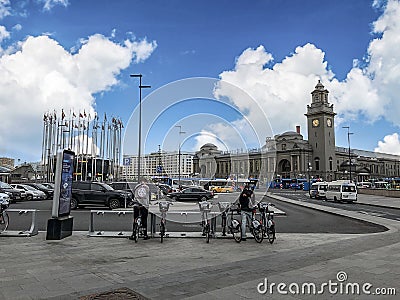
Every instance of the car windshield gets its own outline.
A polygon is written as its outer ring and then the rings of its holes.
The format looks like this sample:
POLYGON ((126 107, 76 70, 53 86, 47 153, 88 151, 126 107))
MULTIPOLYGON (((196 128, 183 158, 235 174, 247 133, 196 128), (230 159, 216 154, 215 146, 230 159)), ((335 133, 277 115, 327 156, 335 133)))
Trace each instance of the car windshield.
POLYGON ((35 191, 36 191, 38 190, 34 188, 34 187, 26 185, 23 185, 24 188, 28 190, 35 191))
POLYGON ((327 185, 321 185, 320 188, 320 190, 327 191, 327 185))
POLYGON ((9 184, 2 182, 0 182, 0 188, 3 188, 12 189, 12 188, 9 184))
POLYGON ((105 188, 105 189, 110 191, 114 190, 112 187, 107 184, 101 183, 97 183, 100 185, 105 188))
POLYGON ((41 184, 36 184, 37 187, 43 189, 49 189, 47 187, 41 184))

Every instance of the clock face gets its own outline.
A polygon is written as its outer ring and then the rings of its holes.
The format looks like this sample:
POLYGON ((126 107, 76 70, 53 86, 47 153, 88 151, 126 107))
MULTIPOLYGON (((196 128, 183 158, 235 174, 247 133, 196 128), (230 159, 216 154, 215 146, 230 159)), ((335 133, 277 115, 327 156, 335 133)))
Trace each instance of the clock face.
POLYGON ((327 122, 327 126, 330 127, 332 127, 332 121, 329 117, 326 122, 327 122))
POLYGON ((317 119, 313 119, 312 122, 313 127, 315 127, 319 126, 319 120, 317 119))

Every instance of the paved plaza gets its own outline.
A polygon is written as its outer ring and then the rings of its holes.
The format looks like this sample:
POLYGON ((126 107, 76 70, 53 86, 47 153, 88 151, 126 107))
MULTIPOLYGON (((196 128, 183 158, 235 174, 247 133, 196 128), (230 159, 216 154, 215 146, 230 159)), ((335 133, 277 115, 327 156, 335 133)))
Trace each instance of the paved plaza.
MULTIPOLYGON (((340 283, 371 284, 369 292, 376 293, 376 288, 394 288, 400 293, 400 222, 305 202, 295 203, 387 226, 389 230, 381 233, 365 234, 279 234, 279 222, 277 239, 273 246, 266 242, 258 244, 251 240, 237 244, 231 239, 212 239, 208 245, 203 239, 181 238, 169 238, 162 245, 157 238, 146 241, 140 240, 137 244, 125 238, 105 238, 89 237, 84 232, 75 232, 72 236, 59 241, 46 241, 43 231, 33 237, 0 237, 0 299, 277 299, 374 299, 370 294, 345 294, 339 290, 330 292, 326 286, 330 282, 340 283), (300 294, 302 283, 314 283, 318 289, 325 286, 320 295, 300 294), (286 295, 278 292, 277 287, 281 283, 286 283, 286 295), (300 286, 300 293, 294 293, 296 285, 300 286), (265 286, 271 287, 267 292, 265 286)), ((360 195, 360 202, 400 207, 400 199, 360 195)), ((376 297, 380 299, 397 299, 398 296, 389 295, 376 297)), ((289 202, 294 201, 275 196, 289 202)))

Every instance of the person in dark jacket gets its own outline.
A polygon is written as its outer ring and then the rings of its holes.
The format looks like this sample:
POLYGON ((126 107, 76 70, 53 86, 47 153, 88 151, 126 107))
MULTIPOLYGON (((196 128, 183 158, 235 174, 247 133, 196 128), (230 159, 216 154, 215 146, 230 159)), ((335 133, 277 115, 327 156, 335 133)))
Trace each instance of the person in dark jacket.
POLYGON ((247 217, 249 217, 251 221, 253 207, 254 208, 256 206, 255 201, 255 199, 253 191, 249 186, 250 185, 246 184, 243 189, 239 197, 239 207, 241 211, 241 215, 242 223, 241 222, 242 230, 242 240, 245 241, 246 239, 246 231, 247 217))

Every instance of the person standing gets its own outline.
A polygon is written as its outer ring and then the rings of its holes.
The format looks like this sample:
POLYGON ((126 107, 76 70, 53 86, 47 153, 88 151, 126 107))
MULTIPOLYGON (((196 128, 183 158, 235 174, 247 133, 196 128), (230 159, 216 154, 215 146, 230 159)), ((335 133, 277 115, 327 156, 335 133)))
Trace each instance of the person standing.
POLYGON ((245 241, 246 239, 246 232, 247 218, 248 216, 251 221, 252 215, 252 211, 255 206, 256 207, 254 194, 252 189, 250 189, 249 184, 246 184, 243 189, 239 197, 239 206, 241 213, 242 224, 241 222, 242 230, 242 240, 245 241))
POLYGON ((144 182, 142 182, 142 183, 136 186, 134 192, 134 202, 138 204, 139 205, 134 205, 133 210, 133 217, 135 221, 139 214, 141 215, 142 225, 144 238, 145 240, 149 239, 147 232, 147 223, 149 204, 151 195, 149 186, 144 182))

